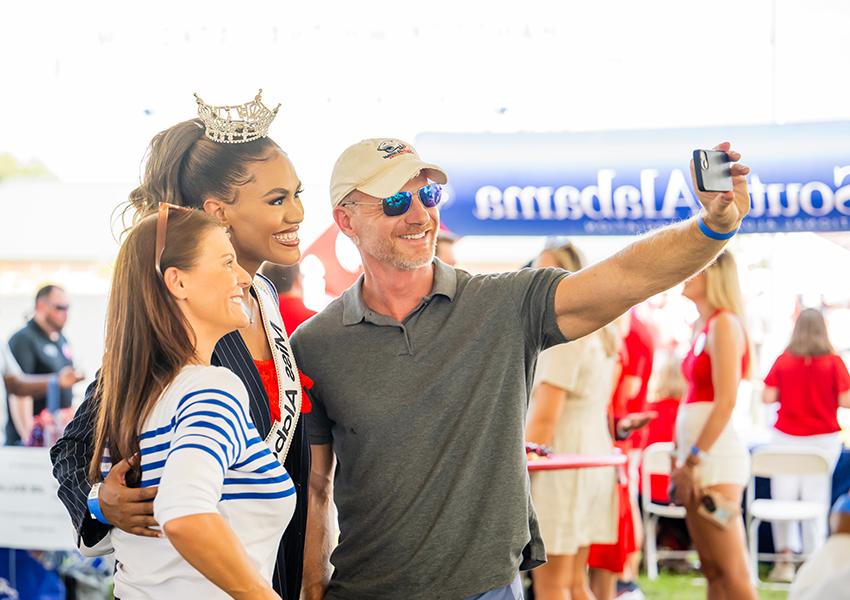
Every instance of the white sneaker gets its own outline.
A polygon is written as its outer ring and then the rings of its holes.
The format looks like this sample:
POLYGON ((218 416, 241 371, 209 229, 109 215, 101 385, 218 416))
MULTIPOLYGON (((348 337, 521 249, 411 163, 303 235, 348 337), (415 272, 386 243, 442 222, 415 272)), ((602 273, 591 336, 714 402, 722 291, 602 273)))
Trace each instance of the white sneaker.
POLYGON ((795 574, 795 568, 794 564, 788 561, 781 561, 776 563, 769 573, 767 579, 772 582, 790 583, 793 581, 795 574))

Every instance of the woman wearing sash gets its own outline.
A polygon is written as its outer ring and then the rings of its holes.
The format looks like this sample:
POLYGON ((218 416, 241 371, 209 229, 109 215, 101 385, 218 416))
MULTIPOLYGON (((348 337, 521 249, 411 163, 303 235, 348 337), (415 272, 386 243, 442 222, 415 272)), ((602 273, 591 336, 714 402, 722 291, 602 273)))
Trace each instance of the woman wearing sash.
MULTIPOLYGON (((302 411, 302 385, 277 306, 277 295, 271 283, 256 272, 262 263, 295 264, 300 258, 298 227, 303 218, 301 184, 287 155, 266 134, 276 111, 263 106, 258 93, 254 101, 235 107, 210 107, 198 99, 199 118, 184 121, 157 134, 151 142, 142 183, 129 197, 137 219, 156 211, 163 202, 206 212, 226 228, 240 264, 253 281, 245 290, 243 305, 248 318, 246 325, 221 337, 212 353, 211 364, 228 368, 241 380, 248 393, 250 415, 258 433, 290 475, 297 491, 294 517, 281 542, 272 582, 277 593, 289 600, 299 597, 305 537, 309 449, 299 417, 302 411)), ((86 554, 104 554, 112 549, 110 532, 118 530, 142 536, 160 536, 150 500, 156 495, 156 486, 140 488, 124 485, 125 475, 139 467, 130 457, 121 457, 101 484, 90 485, 87 471, 94 451, 93 432, 98 399, 94 383, 64 436, 51 451, 55 476, 60 482, 59 496, 69 511, 79 535, 79 547, 86 554)), ((303 405, 310 410, 305 396, 303 405)))

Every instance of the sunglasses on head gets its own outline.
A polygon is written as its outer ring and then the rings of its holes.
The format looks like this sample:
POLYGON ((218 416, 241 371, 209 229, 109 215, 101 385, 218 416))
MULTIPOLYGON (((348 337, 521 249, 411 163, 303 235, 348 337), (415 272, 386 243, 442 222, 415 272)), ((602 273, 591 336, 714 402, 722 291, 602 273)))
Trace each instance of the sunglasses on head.
MULTIPOLYGON (((383 211, 386 216, 399 216, 406 213, 412 204, 413 192, 401 191, 397 193, 385 198, 380 201, 383 211)), ((431 208, 435 207, 440 203, 442 191, 442 187, 439 184, 431 183, 422 187, 416 192, 419 199, 426 208, 431 208)), ((346 201, 342 205, 379 205, 375 202, 346 201)))
POLYGON ((162 257, 165 247, 169 210, 174 209, 184 211, 190 211, 194 209, 163 202, 159 202, 159 206, 156 230, 155 263, 155 268, 160 277, 162 277, 161 264, 162 257))

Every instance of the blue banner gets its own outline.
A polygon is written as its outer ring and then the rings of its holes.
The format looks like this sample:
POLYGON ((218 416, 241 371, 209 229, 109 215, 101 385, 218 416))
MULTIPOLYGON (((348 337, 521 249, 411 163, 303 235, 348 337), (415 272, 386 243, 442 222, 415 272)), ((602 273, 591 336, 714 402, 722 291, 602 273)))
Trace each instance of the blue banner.
POLYGON ((748 178, 752 210, 743 225, 742 232, 850 231, 850 122, 584 133, 519 133, 511 134, 427 133, 418 135, 414 144, 424 160, 438 164, 448 172, 449 180, 441 213, 445 225, 460 235, 630 235, 692 216, 699 206, 693 191, 689 170, 692 151, 728 141, 743 155, 742 162, 753 168, 748 178))

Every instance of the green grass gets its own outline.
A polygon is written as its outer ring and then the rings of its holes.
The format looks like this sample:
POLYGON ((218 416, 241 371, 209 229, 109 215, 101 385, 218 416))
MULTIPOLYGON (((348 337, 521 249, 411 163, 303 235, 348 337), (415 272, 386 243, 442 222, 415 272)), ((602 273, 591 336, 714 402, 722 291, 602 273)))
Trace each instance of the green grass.
MULTIPOLYGON (((704 600, 706 596, 706 583, 704 578, 697 574, 691 575, 679 575, 661 572, 655 581, 648 580, 645 576, 641 576, 639 582, 640 587, 648 600, 704 600)), ((787 592, 783 590, 760 588, 758 592, 760 600, 786 600, 787 592)))

